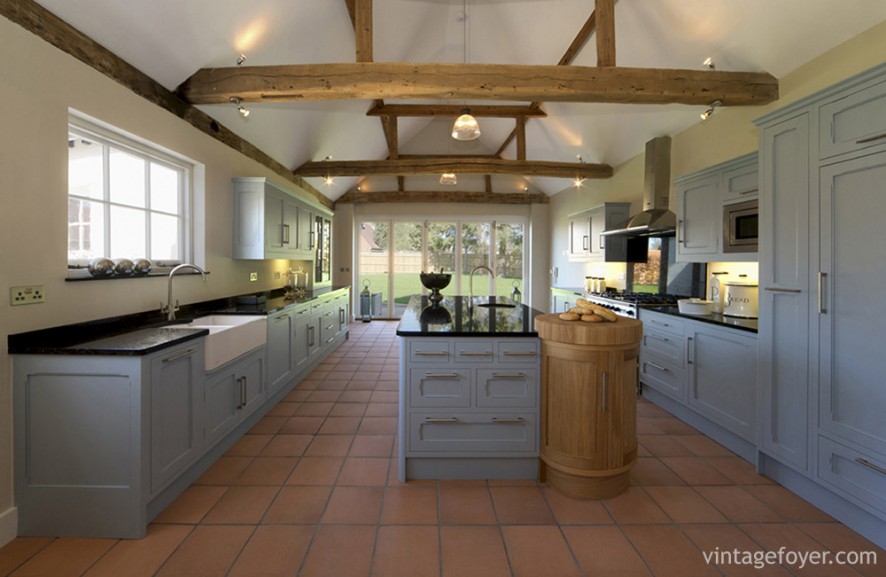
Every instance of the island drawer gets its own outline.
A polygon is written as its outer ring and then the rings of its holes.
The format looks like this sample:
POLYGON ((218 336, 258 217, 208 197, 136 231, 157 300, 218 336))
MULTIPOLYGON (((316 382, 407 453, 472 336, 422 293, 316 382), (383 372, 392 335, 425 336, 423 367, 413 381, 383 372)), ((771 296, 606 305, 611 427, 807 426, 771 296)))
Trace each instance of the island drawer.
POLYGON ((533 452, 537 450, 537 431, 536 414, 530 413, 414 413, 410 415, 409 428, 409 452, 485 453, 504 452, 533 452))
POLYGON ((454 343, 455 348, 454 355, 456 362, 461 363, 493 363, 495 356, 495 343, 490 340, 460 339, 456 339, 454 343))
POLYGON ((497 361, 500 363, 506 363, 537 364, 539 357, 539 339, 530 340, 504 339, 497 343, 497 361))
POLYGON ((500 368, 502 369, 477 369, 475 406, 483 408, 510 407, 536 407, 538 403, 539 387, 539 375, 537 370, 527 370, 500 368))
POLYGON ((410 363, 423 364, 444 364, 450 362, 452 354, 450 341, 441 339, 426 339, 422 338, 409 342, 408 354, 410 363))
POLYGON ((462 408, 471 406, 471 369, 452 369, 438 370, 426 368, 415 368, 409 370, 408 397, 408 406, 413 407, 458 407, 462 408))

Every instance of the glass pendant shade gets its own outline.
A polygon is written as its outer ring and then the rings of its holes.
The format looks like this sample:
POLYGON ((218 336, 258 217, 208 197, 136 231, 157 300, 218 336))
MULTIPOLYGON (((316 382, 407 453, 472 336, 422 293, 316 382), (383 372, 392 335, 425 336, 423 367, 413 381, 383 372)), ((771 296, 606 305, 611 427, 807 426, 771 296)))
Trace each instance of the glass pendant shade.
POLYGON ((469 108, 464 108, 460 116, 456 120, 453 126, 452 133, 453 138, 460 141, 467 141, 474 140, 480 137, 481 133, 476 118, 471 115, 469 108))
POLYGON ((455 173, 442 173, 439 182, 443 185, 457 185, 457 177, 455 173))

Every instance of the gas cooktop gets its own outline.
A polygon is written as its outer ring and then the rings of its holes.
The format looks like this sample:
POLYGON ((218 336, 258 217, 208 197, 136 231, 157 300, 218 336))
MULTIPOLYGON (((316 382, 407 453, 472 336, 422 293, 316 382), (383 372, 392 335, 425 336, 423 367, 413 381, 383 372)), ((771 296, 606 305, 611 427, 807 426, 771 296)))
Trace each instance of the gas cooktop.
POLYGON ((622 315, 636 318, 637 314, 637 308, 642 307, 665 306, 677 306, 677 300, 684 297, 676 295, 649 293, 591 293, 586 295, 587 300, 611 310, 622 315))

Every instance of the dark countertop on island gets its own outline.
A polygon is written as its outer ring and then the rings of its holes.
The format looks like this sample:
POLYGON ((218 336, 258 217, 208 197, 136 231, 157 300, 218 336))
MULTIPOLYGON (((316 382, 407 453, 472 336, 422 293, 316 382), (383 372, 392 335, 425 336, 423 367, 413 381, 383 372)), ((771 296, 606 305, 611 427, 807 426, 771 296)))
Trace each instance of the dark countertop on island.
POLYGON ((350 287, 346 285, 319 288, 308 292, 300 299, 286 299, 282 289, 262 293, 263 297, 251 304, 236 296, 182 306, 175 320, 170 322, 158 309, 146 312, 9 335, 8 340, 8 354, 97 355, 146 355, 183 342, 205 336, 210 332, 206 329, 193 329, 185 328, 167 329, 163 325, 188 323, 196 317, 211 314, 236 314, 265 315, 315 300, 323 296, 350 287))
MULTIPOLYGON (((678 307, 672 306, 661 306, 657 307, 645 307, 641 310, 648 310, 679 317, 737 329, 749 332, 758 333, 758 319, 743 318, 726 316, 718 313, 712 313, 708 315, 698 315, 680 314, 678 307)), ((642 311, 640 314, 642 320, 642 311)))
POLYGON ((544 313, 538 310, 504 297, 474 297, 472 301, 468 296, 446 296, 437 306, 433 306, 426 296, 415 295, 411 298, 397 328, 397 335, 406 337, 437 336, 486 337, 492 336, 503 337, 522 337, 539 336, 534 327, 534 318, 544 313), (505 306, 491 307, 484 307, 483 304, 497 304, 505 306))

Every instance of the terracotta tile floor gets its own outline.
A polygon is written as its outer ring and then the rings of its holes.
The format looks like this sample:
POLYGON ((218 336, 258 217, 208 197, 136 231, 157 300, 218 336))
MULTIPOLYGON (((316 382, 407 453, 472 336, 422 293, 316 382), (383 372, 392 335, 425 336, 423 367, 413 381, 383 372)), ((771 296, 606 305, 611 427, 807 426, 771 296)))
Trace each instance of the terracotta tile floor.
POLYGON ((576 501, 533 481, 421 481, 402 484, 397 482, 396 437, 398 350, 394 322, 353 323, 350 338, 156 519, 143 540, 18 538, 0 550, 0 576, 291 577, 418 577, 725 576, 886 575, 886 553, 792 493, 758 475, 748 463, 650 403, 641 400, 638 406, 640 457, 627 493, 606 501, 576 501), (702 550, 774 551, 783 546, 799 551, 878 551, 879 566, 829 567, 707 565, 702 550))

